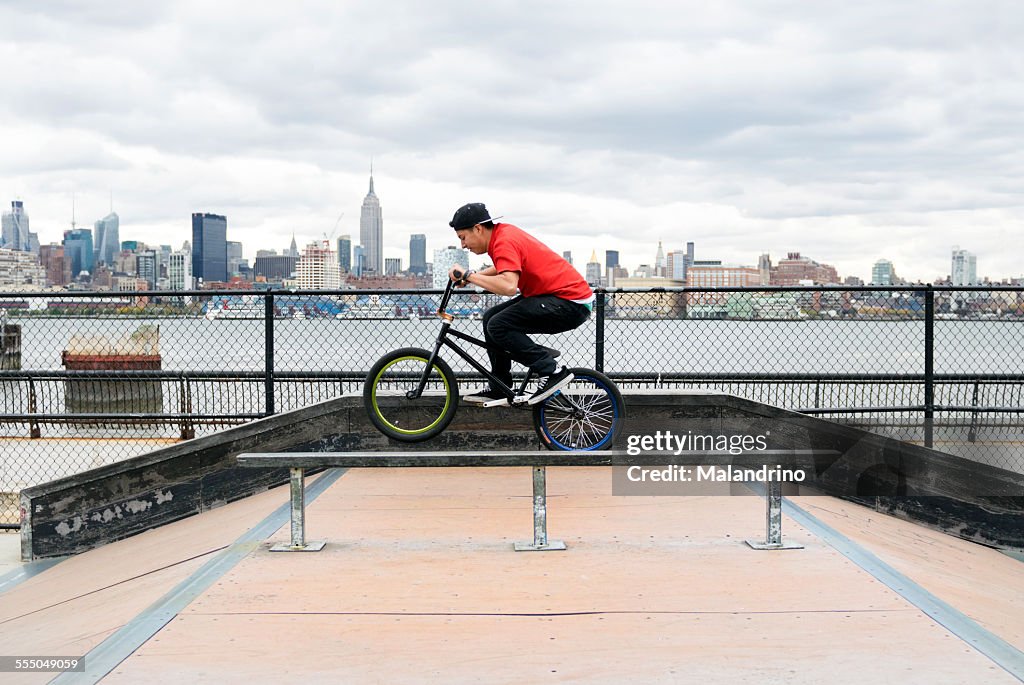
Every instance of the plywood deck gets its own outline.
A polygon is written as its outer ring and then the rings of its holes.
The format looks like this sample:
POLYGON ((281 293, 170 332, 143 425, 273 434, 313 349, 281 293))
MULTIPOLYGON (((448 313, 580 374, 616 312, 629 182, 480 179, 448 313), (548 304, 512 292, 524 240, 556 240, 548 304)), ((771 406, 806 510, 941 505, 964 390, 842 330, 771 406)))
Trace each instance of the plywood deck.
MULTIPOLYGON (((610 469, 548 469, 549 535, 569 544, 565 552, 514 553, 511 543, 532 538, 530 469, 371 469, 348 472, 308 507, 307 538, 329 540, 319 553, 271 553, 268 546, 288 539, 287 525, 254 549, 104 678, 103 683, 458 682, 514 683, 575 682, 1018 683, 1014 677, 816 536, 786 518, 782 532, 805 549, 767 552, 751 550, 741 541, 764 536, 764 502, 754 496, 613 497, 610 469)), ((0 598, 0 640, 21 639, 16 648, 59 654, 79 653, 98 643, 189 574, 209 553, 286 501, 287 490, 281 489, 82 555, 27 581, 0 598)), ((794 498, 795 502, 1018 648, 1024 631, 1024 564, 998 553, 827 497, 794 498)))

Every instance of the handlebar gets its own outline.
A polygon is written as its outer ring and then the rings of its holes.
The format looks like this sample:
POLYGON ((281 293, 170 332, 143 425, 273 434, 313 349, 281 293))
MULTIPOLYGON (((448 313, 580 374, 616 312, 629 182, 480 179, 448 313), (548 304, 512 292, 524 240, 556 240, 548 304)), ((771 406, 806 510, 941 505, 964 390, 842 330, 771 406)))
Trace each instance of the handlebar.
MULTIPOLYGON (((441 318, 448 321, 452 321, 454 318, 452 315, 447 313, 446 309, 457 281, 449 280, 448 282, 437 311, 437 315, 441 318)), ((461 279, 463 272, 457 270, 456 274, 461 279)))

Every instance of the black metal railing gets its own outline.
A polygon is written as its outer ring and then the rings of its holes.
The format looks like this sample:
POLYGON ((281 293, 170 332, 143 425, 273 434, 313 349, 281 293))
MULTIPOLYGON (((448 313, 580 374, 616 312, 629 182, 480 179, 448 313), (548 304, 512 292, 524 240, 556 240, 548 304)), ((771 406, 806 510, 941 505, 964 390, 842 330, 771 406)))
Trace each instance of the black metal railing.
MULTIPOLYGON (((20 488, 235 424, 360 390, 365 373, 380 354, 400 346, 430 347, 438 328, 433 312, 441 291, 290 291, 270 290, 115 293, 0 293, 0 440, 6 469, 0 477, 0 519, 20 488)), ((1024 469, 1021 409, 1024 384, 1024 287, 959 288, 918 285, 903 287, 730 288, 712 289, 676 288, 598 289, 592 320, 573 332, 537 338, 562 350, 565 363, 602 369, 626 388, 681 388, 717 390, 853 424, 1006 468, 1024 469)), ((480 292, 459 292, 451 305, 458 327, 478 332, 480 313, 500 299, 480 292)), ((448 359, 456 372, 472 383, 476 373, 459 359, 448 359)))

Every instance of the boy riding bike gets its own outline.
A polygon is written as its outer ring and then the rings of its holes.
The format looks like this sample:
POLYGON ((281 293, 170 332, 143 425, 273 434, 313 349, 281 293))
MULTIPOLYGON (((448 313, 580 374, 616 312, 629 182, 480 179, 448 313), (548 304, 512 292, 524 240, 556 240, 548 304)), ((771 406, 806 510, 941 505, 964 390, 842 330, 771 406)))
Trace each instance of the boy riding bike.
MULTIPOLYGON (((488 351, 492 373, 509 387, 512 383, 511 365, 512 359, 528 368, 542 379, 538 389, 529 399, 528 404, 540 403, 573 381, 573 374, 564 367, 559 371, 550 349, 535 343, 526 333, 561 333, 577 328, 589 318, 595 297, 591 288, 573 266, 541 242, 518 227, 505 223, 494 223, 483 203, 471 203, 458 208, 450 224, 456 232, 463 247, 479 255, 487 253, 494 265, 480 271, 463 271, 457 266, 450 270, 449 277, 461 287, 471 284, 498 295, 517 296, 486 311, 482 320, 485 340, 498 349, 488 351)), ((463 398, 467 402, 489 407, 508 404, 507 394, 494 387, 463 398)))

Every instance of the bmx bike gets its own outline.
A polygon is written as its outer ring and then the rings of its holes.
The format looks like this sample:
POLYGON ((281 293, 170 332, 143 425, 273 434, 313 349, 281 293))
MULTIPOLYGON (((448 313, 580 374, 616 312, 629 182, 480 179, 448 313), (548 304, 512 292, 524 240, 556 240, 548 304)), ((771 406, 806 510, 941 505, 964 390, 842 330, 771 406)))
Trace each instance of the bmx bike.
MULTIPOLYGON (((603 373, 588 368, 570 368, 573 378, 569 385, 537 404, 528 404, 527 388, 536 375, 531 370, 517 387, 511 387, 498 379, 482 364, 451 339, 456 338, 485 349, 492 347, 484 341, 452 328, 454 317, 446 311, 456 282, 449 281, 436 313, 443 322, 431 350, 410 347, 391 351, 376 361, 366 377, 363 394, 364 406, 373 425, 386 436, 396 441, 412 443, 425 441, 440 435, 455 417, 459 401, 459 381, 452 368, 439 356, 442 346, 452 350, 505 395, 509 406, 532 410, 534 428, 543 444, 550 450, 608 450, 621 430, 625 415, 623 399, 615 383, 603 373)), ((559 357, 559 351, 548 348, 552 356, 559 357)))

